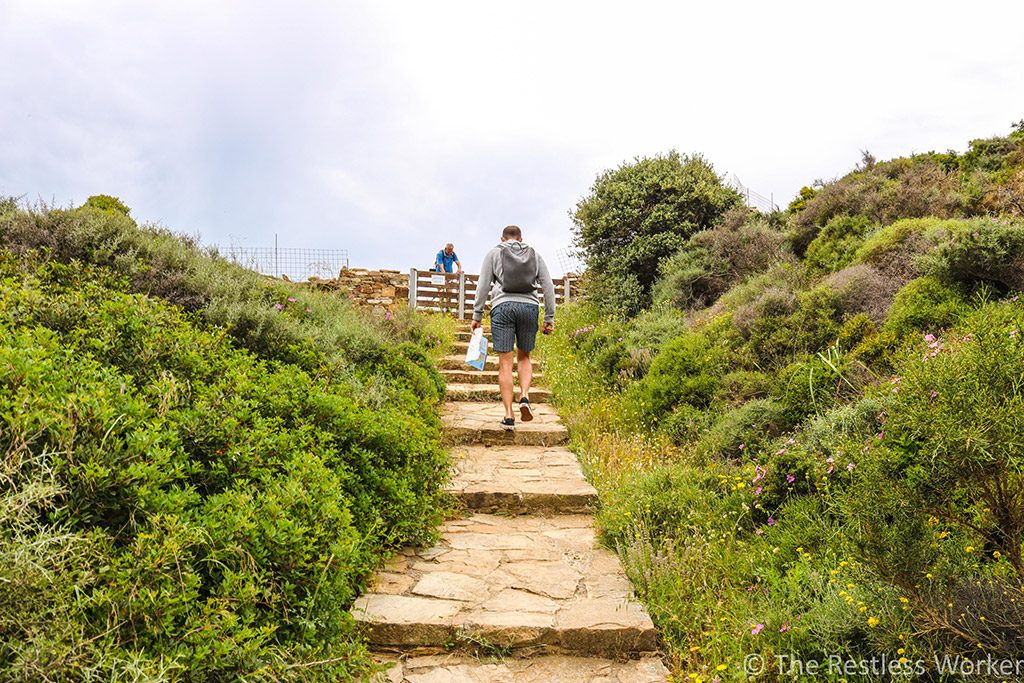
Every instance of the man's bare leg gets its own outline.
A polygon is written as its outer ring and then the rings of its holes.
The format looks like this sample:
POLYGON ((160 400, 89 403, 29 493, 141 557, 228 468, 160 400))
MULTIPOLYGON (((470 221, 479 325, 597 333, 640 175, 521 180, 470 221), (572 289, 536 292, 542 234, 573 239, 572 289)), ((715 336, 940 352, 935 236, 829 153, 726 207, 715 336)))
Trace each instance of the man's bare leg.
POLYGON ((512 409, 513 395, 513 361, 514 351, 499 353, 499 374, 498 381, 502 402, 504 406, 506 418, 514 418, 512 409))
POLYGON ((518 367, 518 375, 520 390, 520 398, 524 397, 528 398, 532 379, 532 361, 529 353, 518 349, 517 353, 518 367))

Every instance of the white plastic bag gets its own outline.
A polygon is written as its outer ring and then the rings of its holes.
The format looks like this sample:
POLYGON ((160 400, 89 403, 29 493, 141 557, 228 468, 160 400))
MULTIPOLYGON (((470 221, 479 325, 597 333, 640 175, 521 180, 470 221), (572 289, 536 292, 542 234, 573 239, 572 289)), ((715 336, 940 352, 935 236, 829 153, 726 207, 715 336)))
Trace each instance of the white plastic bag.
POLYGON ((478 370, 483 370, 486 361, 488 340, 484 337, 482 328, 478 328, 474 331, 470 341, 464 362, 478 370))

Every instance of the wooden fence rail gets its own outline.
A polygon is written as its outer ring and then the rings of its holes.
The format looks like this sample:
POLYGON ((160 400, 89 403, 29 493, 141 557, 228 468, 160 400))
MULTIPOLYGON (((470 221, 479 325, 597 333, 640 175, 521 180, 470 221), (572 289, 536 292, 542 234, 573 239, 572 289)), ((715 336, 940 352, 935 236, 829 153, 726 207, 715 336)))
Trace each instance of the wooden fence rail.
MULTIPOLYGON (((471 319, 474 299, 476 294, 479 275, 463 273, 439 273, 435 271, 424 271, 412 268, 409 274, 409 306, 416 309, 454 314, 459 319, 471 319)), ((553 279, 557 304, 572 300, 573 277, 553 279)), ((544 293, 538 288, 538 295, 542 298, 544 293)))

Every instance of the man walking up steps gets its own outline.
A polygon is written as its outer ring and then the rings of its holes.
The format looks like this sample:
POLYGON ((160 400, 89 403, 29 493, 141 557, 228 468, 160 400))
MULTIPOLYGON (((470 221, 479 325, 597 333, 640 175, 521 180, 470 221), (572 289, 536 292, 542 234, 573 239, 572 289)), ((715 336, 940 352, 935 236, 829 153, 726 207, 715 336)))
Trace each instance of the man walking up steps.
POLYGON ((518 226, 508 225, 502 232, 501 243, 488 252, 481 267, 471 326, 473 330, 480 327, 486 302, 489 296, 491 303, 491 330, 494 349, 499 357, 499 388, 506 415, 500 425, 507 430, 515 429, 513 406, 513 354, 516 354, 521 396, 518 405, 522 422, 534 419, 529 399, 532 368, 530 354, 534 348, 538 325, 540 302, 535 290, 538 285, 542 288, 544 297, 544 311, 543 332, 548 335, 554 328, 555 302, 554 287, 547 267, 542 257, 522 241, 522 232, 518 226))

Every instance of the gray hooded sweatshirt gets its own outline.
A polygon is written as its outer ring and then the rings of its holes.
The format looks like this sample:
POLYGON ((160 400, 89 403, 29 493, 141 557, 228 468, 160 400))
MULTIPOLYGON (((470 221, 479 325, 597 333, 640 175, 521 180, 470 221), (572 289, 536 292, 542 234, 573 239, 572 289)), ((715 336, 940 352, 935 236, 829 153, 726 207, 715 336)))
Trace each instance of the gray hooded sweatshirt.
MULTIPOLYGON (((523 293, 505 292, 502 287, 502 268, 501 249, 511 248, 513 242, 520 245, 518 241, 510 240, 499 244, 488 252, 481 267, 479 280, 474 303, 473 320, 482 321, 486 301, 489 296, 492 309, 503 302, 518 302, 539 305, 541 301, 535 292, 523 293)), ((544 296, 544 323, 553 322, 556 309, 554 287, 548 268, 542 257, 537 252, 538 272, 538 284, 542 287, 544 296)))

